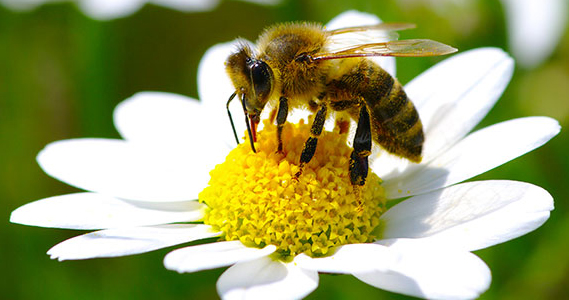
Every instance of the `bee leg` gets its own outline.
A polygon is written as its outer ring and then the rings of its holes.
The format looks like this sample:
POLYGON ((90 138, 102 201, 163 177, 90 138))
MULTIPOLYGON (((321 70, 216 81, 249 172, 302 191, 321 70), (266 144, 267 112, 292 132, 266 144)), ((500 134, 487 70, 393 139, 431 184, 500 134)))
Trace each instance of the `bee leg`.
POLYGON ((295 174, 294 179, 298 181, 298 177, 302 174, 302 170, 305 164, 311 161, 316 149, 318 138, 322 132, 326 118, 327 110, 327 106, 323 103, 318 111, 312 124, 310 132, 310 136, 305 143, 302 153, 301 152, 299 171, 295 174))
POLYGON ((276 118, 277 122, 277 133, 278 147, 277 151, 278 153, 282 153, 283 146, 282 137, 282 131, 287 118, 288 112, 288 99, 285 97, 280 97, 278 110, 276 118))
POLYGON ((370 117, 366 105, 362 105, 360 111, 358 123, 353 143, 353 150, 351 154, 349 168, 351 183, 355 186, 364 186, 368 173, 368 156, 371 154, 372 140, 370 122, 370 117))

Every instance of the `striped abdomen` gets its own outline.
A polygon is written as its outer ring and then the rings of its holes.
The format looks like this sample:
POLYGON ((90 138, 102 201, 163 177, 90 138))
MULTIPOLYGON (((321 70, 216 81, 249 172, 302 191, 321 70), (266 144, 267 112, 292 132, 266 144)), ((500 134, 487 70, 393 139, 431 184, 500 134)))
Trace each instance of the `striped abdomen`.
MULTIPOLYGON (((422 125, 418 113, 413 104, 408 98, 400 83, 379 66, 366 59, 360 59, 335 81, 333 89, 341 88, 344 92, 338 93, 351 98, 357 97, 364 100, 369 110, 371 118, 371 129, 373 140, 389 152, 408 159, 414 162, 420 162, 424 137, 422 125)), ((335 99, 337 103, 343 102, 339 99, 335 99)), ((333 100, 332 109, 335 106, 333 100)))

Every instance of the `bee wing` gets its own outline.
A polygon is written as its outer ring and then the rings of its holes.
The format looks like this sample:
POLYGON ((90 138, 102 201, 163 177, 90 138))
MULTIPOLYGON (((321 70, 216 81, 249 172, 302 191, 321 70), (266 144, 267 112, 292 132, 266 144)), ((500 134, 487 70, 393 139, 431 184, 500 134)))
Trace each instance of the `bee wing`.
POLYGON ((377 24, 343 28, 327 31, 328 36, 327 51, 333 52, 358 45, 373 43, 390 41, 398 39, 399 35, 393 31, 414 28, 415 24, 405 23, 381 23, 377 24))
POLYGON ((358 32, 381 31, 386 32, 402 30, 411 29, 416 27, 416 25, 411 23, 381 23, 377 24, 369 25, 351 27, 341 28, 327 31, 329 35, 345 34, 343 33, 358 32))
POLYGON ((457 51, 457 49, 442 43, 426 39, 409 39, 411 40, 391 41, 375 43, 362 44, 338 50, 319 53, 312 55, 313 60, 318 60, 337 59, 355 57, 371 57, 384 56, 407 57, 414 57, 435 56, 449 54, 457 51))

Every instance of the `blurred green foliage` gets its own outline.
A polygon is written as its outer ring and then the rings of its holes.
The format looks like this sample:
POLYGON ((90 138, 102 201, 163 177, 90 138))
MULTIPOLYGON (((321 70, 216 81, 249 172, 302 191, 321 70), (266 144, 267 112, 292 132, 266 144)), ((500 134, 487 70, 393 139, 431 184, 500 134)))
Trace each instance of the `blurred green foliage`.
MULTIPOLYGON (((0 258, 1 262, 0 299, 216 299, 215 283, 223 269, 181 275, 165 269, 161 261, 170 248, 132 257, 64 262, 51 261, 45 253, 53 244, 79 234, 73 231, 36 228, 8 223, 10 212, 21 205, 38 199, 78 191, 43 174, 35 160, 36 155, 48 142, 79 137, 120 137, 112 125, 112 110, 121 101, 139 91, 152 90, 179 93, 197 98, 196 75, 200 57, 213 44, 230 40, 238 36, 254 40, 264 26, 280 21, 303 20, 326 22, 343 11, 351 9, 374 13, 384 20, 417 23, 418 29, 402 32, 402 38, 427 37, 450 44, 462 50, 485 46, 508 47, 502 9, 498 1, 469 1, 466 6, 451 5, 445 9, 432 10, 427 1, 358 1, 290 0, 272 8, 243 2, 225 1, 212 12, 185 13, 148 5, 131 17, 105 22, 90 20, 69 3, 45 5, 31 12, 17 13, 0 6, 0 147, 0 215, 4 222, 0 229, 0 258)), ((566 129, 543 147, 475 179, 510 179, 531 182, 548 190, 556 199, 556 207, 547 223, 536 231, 510 242, 477 252, 493 270, 493 281, 490 290, 483 295, 482 299, 556 299, 569 297, 569 212, 567 180, 569 176, 568 141, 566 129)), ((536 69, 530 70, 517 69, 503 97, 480 126, 484 126, 508 119, 532 115, 554 116, 565 128, 569 123, 569 39, 566 33, 550 59, 536 69)), ((356 297, 394 299, 406 297, 375 289, 349 276, 320 275, 320 287, 308 297, 314 299, 348 299, 356 297)), ((405 83, 441 59, 437 58, 398 59, 398 78, 405 83)))

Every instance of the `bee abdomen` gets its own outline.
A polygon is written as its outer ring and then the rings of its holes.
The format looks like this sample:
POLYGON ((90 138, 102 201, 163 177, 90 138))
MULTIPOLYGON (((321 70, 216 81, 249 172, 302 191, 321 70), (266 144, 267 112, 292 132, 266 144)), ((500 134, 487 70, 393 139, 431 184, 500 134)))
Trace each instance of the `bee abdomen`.
MULTIPOLYGON (((358 106, 363 98, 369 110, 373 140, 389 152, 408 159, 414 162, 420 162, 424 138, 422 125, 418 113, 413 104, 408 98, 400 83, 387 72, 371 61, 366 59, 359 60, 343 60, 340 69, 345 71, 335 79, 330 80, 327 85, 327 95, 331 100, 330 106, 333 110, 342 111, 358 106)), ((358 121, 358 109, 349 111, 353 118, 358 121)))
POLYGON ((388 151, 392 153, 406 158, 415 162, 420 162, 424 138, 422 125, 418 113, 413 104, 408 98, 401 85, 398 81, 394 80, 393 85, 389 93, 385 95, 378 101, 367 101, 371 108, 372 116, 372 121, 375 133, 374 138, 378 143, 388 151))

